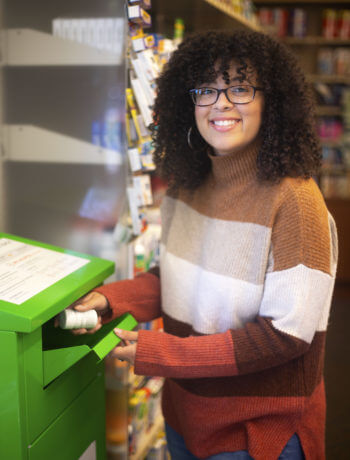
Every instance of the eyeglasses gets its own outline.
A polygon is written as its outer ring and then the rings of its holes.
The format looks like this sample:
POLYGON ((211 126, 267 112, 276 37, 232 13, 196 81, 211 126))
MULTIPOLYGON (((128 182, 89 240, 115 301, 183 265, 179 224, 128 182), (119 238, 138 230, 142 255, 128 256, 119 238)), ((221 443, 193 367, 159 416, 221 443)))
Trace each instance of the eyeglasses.
POLYGON ((228 101, 235 104, 246 104, 252 102, 254 99, 256 91, 260 91, 264 89, 263 88, 251 86, 252 85, 236 85, 224 89, 220 89, 208 87, 204 87, 196 89, 191 89, 189 92, 192 98, 193 103, 198 106, 207 106, 212 105, 216 103, 221 93, 224 93, 228 101))

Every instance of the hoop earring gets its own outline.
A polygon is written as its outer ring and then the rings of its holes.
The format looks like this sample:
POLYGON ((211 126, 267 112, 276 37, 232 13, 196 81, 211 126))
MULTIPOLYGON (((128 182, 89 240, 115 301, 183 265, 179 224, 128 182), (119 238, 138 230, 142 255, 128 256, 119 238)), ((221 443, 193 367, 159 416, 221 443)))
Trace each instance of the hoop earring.
POLYGON ((191 126, 188 131, 187 136, 187 142, 189 146, 193 151, 194 149, 194 147, 193 146, 190 137, 191 139, 192 127, 193 126, 191 126))

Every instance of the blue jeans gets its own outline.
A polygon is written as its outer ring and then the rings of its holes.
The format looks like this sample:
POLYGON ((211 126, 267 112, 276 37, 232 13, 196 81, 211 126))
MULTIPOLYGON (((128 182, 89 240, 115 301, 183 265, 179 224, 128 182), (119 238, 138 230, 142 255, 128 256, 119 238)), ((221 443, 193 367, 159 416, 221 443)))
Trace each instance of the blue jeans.
MULTIPOLYGON (((199 459, 189 452, 185 445, 184 438, 180 435, 167 424, 165 424, 167 442, 169 451, 171 455, 171 460, 197 460, 199 459)), ((305 459, 298 436, 294 434, 287 443, 278 459, 279 460, 303 460, 305 459)), ((220 453, 206 458, 206 460, 254 460, 245 449, 240 451, 220 453)))

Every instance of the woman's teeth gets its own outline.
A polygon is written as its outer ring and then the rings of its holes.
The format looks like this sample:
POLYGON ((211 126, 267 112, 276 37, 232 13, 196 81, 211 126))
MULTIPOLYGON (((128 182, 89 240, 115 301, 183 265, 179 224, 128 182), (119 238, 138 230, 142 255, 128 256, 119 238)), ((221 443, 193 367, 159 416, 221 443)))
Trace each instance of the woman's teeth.
POLYGON ((212 123, 217 126, 230 126, 235 124, 239 121, 237 120, 214 120, 212 123))

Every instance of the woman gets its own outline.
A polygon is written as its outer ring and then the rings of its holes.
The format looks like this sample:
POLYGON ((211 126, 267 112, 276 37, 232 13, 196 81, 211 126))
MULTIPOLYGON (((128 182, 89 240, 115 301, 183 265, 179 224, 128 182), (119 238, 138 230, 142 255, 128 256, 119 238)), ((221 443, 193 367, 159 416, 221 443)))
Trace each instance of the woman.
POLYGON ((116 356, 134 363, 136 374, 166 376, 162 405, 167 427, 168 442, 173 460, 202 458, 219 459, 253 458, 257 460, 288 459, 324 459, 325 395, 322 375, 325 335, 334 281, 337 256, 336 228, 312 175, 317 173, 321 160, 319 147, 314 129, 312 102, 308 87, 296 61, 282 45, 262 34, 250 32, 223 33, 214 31, 193 36, 184 41, 174 53, 159 80, 152 130, 155 147, 155 160, 159 174, 169 182, 169 190, 162 204, 162 233, 160 273, 155 270, 135 279, 110 284, 97 289, 79 302, 77 310, 98 309, 103 322, 130 311, 138 321, 150 320, 162 315, 165 333, 150 331, 128 332, 116 330, 126 345, 115 350, 116 356))

